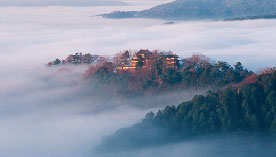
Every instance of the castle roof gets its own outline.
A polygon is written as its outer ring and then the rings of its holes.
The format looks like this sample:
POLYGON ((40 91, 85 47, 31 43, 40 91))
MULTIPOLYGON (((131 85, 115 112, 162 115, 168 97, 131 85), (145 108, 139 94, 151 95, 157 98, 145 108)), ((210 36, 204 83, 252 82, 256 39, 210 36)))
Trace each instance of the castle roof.
POLYGON ((146 54, 152 53, 147 49, 140 49, 140 51, 138 51, 138 53, 143 54, 143 53, 146 54))

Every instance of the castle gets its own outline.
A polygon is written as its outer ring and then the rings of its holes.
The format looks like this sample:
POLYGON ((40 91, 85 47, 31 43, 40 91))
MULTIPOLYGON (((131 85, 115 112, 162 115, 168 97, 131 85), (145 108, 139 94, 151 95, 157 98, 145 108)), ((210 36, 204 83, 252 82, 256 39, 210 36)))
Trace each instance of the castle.
MULTIPOLYGON (((159 60, 157 59, 162 59, 164 62, 166 67, 175 69, 178 68, 178 64, 179 60, 177 55, 171 52, 163 52, 159 53, 156 51, 151 52, 147 49, 141 49, 137 52, 135 52, 133 57, 131 59, 131 54, 129 51, 125 51, 119 58, 119 64, 116 65, 114 71, 119 70, 134 70, 138 68, 151 68, 155 61, 159 60)), ((108 57, 101 55, 92 55, 88 53, 86 54, 78 53, 74 53, 76 54, 70 54, 67 58, 63 60, 57 59, 53 61, 48 63, 48 66, 56 65, 69 64, 77 65, 82 64, 103 63, 106 62, 112 62, 109 57, 108 57)))
MULTIPOLYGON (((151 63, 157 59, 157 56, 152 52, 147 49, 142 49, 140 50, 134 54, 134 56, 131 60, 129 65, 125 65, 120 67, 117 67, 117 70, 126 70, 135 69, 138 67, 144 68, 148 67, 151 63)), ((179 62, 178 58, 179 58, 177 55, 170 52, 167 53, 161 53, 160 57, 161 56, 165 59, 167 67, 176 69, 177 67, 178 62, 179 62)), ((127 53, 128 53, 128 51, 124 52, 127 53)))

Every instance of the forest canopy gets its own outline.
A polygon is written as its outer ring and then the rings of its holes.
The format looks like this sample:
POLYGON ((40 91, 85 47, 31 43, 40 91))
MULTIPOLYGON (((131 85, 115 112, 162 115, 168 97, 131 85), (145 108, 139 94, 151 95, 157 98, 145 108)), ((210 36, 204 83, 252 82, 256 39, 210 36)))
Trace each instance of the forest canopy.
POLYGON ((174 142, 205 135, 244 135, 251 136, 264 135, 272 137, 275 137, 276 133, 276 71, 273 69, 267 69, 260 73, 262 74, 252 76, 238 85, 230 85, 226 88, 215 91, 209 91, 204 95, 197 95, 190 101, 184 102, 176 106, 168 106, 156 113, 149 112, 141 122, 131 127, 118 130, 116 133, 104 139, 101 146, 114 150, 128 148, 144 147, 149 145, 164 144, 174 142))
POLYGON ((174 90, 183 90, 191 88, 204 88, 215 89, 230 84, 238 84, 254 72, 249 71, 239 62, 232 66, 226 62, 218 61, 219 62, 214 61, 203 55, 199 54, 195 54, 188 58, 182 59, 172 52, 163 52, 155 51, 141 50, 132 54, 130 51, 125 51, 118 53, 109 61, 107 59, 103 62, 91 65, 89 69, 85 72, 84 77, 88 80, 96 81, 98 85, 111 89, 124 96, 134 96, 148 94, 152 94, 174 90))

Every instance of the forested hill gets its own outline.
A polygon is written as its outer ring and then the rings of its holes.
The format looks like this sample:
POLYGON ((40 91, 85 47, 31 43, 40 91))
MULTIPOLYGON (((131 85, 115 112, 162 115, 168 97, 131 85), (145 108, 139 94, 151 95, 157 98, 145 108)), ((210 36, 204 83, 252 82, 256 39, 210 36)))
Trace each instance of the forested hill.
POLYGON ((170 3, 157 6, 150 9, 141 11, 123 12, 119 11, 104 15, 105 17, 112 18, 131 18, 136 17, 157 18, 173 20, 214 20, 237 19, 245 19, 248 17, 260 17, 258 18, 265 17, 274 17, 276 10, 276 0, 177 0, 170 3))
POLYGON ((189 89, 209 89, 211 90, 223 87, 229 84, 238 84, 253 73, 252 71, 248 71, 239 61, 234 66, 222 61, 214 61, 207 57, 201 54, 194 54, 190 57, 186 58, 181 58, 176 54, 172 52, 160 51, 156 50, 150 51, 147 49, 142 49, 138 51, 125 50, 111 56, 104 56, 93 54, 85 54, 79 53, 71 54, 65 59, 56 59, 46 65, 50 68, 57 67, 57 68, 69 65, 74 66, 88 65, 87 70, 83 73, 83 77, 90 87, 97 90, 99 93, 103 92, 116 96, 133 97, 147 95, 145 96, 155 95, 163 93, 183 91, 189 89))
POLYGON ((161 53, 157 51, 147 52, 149 59, 143 59, 140 52, 136 52, 133 58, 131 56, 128 51, 126 51, 115 55, 111 62, 103 62, 99 64, 91 66, 84 74, 85 78, 93 84, 100 86, 96 89, 107 89, 120 96, 126 96, 128 97, 146 95, 154 95, 159 94, 162 92, 175 92, 181 90, 194 89, 192 88, 203 89, 217 89, 229 84, 238 84, 245 78, 251 75, 253 72, 249 71, 239 62, 232 66, 230 64, 221 61, 215 62, 203 55, 195 54, 192 57, 181 59, 175 54, 171 53, 172 54, 161 53), (129 66, 130 62, 132 66, 129 66))
POLYGON ((218 134, 220 135, 245 134, 250 136, 259 134, 270 135, 276 135, 276 71, 271 69, 265 71, 259 75, 254 74, 248 78, 238 86, 230 86, 224 89, 213 92, 209 91, 204 95, 195 96, 191 101, 184 102, 177 106, 168 106, 164 109, 159 111, 155 114, 152 112, 148 113, 145 118, 140 123, 128 128, 118 130, 116 133, 104 139, 101 146, 114 150, 118 149, 144 147, 144 146, 168 143, 178 141, 182 141, 186 139, 201 136, 218 134))

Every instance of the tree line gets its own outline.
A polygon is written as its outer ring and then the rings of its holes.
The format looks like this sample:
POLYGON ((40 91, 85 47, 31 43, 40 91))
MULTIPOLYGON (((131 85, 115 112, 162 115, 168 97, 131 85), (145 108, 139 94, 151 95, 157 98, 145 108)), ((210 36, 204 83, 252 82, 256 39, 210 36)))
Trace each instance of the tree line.
POLYGON ((276 71, 271 69, 270 70, 250 78, 250 81, 246 80, 238 85, 231 86, 215 91, 209 91, 204 95, 197 95, 190 101, 184 102, 177 106, 168 106, 156 113, 151 112, 147 113, 144 119, 139 123, 131 127, 119 130, 114 134, 104 139, 103 142, 107 147, 119 144, 118 148, 134 147, 178 141, 184 140, 190 138, 206 135, 247 135, 251 136, 264 135, 274 137, 276 134, 276 71))
POLYGON ((252 74, 252 72, 243 67, 243 65, 239 62, 232 66, 226 62, 219 61, 217 62, 211 60, 205 56, 200 54, 196 54, 189 58, 181 59, 177 62, 175 68, 173 68, 167 65, 166 60, 160 52, 154 51, 153 53, 155 57, 150 61, 146 67, 139 66, 139 63, 134 70, 113 70, 120 66, 129 64, 130 55, 128 54, 122 53, 115 55, 113 61, 101 63, 97 65, 93 65, 88 69, 84 75, 88 80, 96 81, 98 84, 107 88, 111 88, 122 95, 129 96, 133 96, 145 94, 150 94, 177 89, 200 88, 206 87, 211 89, 224 86, 228 84, 236 84, 252 74))

